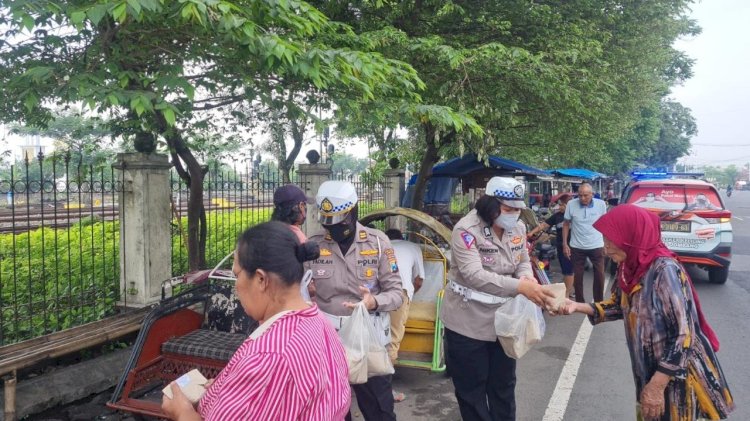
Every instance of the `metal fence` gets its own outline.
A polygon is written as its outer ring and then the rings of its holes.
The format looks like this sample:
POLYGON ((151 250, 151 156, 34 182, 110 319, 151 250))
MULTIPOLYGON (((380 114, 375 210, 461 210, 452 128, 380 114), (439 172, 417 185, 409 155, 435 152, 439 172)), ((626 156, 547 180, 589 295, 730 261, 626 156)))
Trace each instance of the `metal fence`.
MULTIPOLYGON (((211 268, 220 262, 225 256, 233 251, 237 236, 244 230, 256 224, 270 220, 273 209, 273 191, 286 183, 279 171, 269 170, 254 171, 251 166, 241 167, 211 167, 204 181, 204 205, 206 209, 207 238, 206 243, 206 267, 211 268)), ((186 273, 188 269, 187 236, 187 205, 190 193, 187 185, 174 171, 171 176, 173 217, 172 242, 172 271, 174 276, 186 273)), ((357 190, 359 201, 359 214, 363 215, 385 207, 384 194, 387 184, 380 178, 367 178, 354 174, 337 173, 331 178, 352 182, 357 190)), ((288 181, 301 186, 298 174, 293 173, 288 181)))
POLYGON ((390 185, 384 178, 368 175, 355 174, 349 173, 339 172, 332 175, 332 179, 337 180, 350 181, 355 187, 358 198, 359 215, 363 216, 373 211, 385 208, 385 193, 390 185))
POLYGON ((113 169, 88 165, 78 156, 68 154, 45 157, 41 152, 35 157, 27 157, 22 163, 0 171, 0 198, 5 198, 5 204, 0 203, 0 345, 21 341, 73 326, 97 320, 115 312, 119 295, 119 233, 118 194, 122 189, 122 182, 117 177, 113 169))
MULTIPOLYGON (((206 212, 207 237, 206 242, 206 267, 213 267, 234 249, 237 236, 244 230, 256 224, 270 220, 273 209, 273 191, 286 183, 278 170, 254 171, 250 166, 244 168, 230 167, 219 167, 211 168, 204 181, 204 205, 206 212)), ((172 232, 172 270, 174 276, 186 273, 188 269, 187 236, 187 206, 190 195, 188 186, 174 171, 171 176, 173 221, 172 232)), ((298 177, 294 173, 289 182, 299 184, 298 177)))

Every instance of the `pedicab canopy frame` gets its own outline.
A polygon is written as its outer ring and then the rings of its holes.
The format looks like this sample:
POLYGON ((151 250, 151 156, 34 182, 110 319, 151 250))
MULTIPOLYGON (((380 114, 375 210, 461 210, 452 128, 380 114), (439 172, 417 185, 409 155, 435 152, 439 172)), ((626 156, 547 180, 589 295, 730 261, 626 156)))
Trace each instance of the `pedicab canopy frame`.
POLYGON ((361 218, 360 222, 365 225, 391 217, 405 217, 410 223, 411 230, 405 232, 409 238, 421 247, 425 266, 425 278, 421 289, 415 293, 412 299, 404 336, 400 346, 397 365, 440 372, 446 370, 443 347, 444 326, 438 317, 443 297, 443 289, 446 283, 449 264, 449 252, 451 236, 451 230, 437 220, 423 212, 412 209, 397 207, 375 211, 361 218), (424 232, 424 228, 432 232, 424 232), (442 249, 437 243, 444 245, 442 249))

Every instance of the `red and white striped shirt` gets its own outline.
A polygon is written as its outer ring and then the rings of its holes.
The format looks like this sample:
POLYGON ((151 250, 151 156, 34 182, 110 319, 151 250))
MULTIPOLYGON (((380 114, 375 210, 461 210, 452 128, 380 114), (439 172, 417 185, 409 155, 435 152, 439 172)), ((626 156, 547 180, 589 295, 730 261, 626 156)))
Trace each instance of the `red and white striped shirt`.
POLYGON ((319 312, 316 305, 306 309, 274 316, 268 320, 252 335, 239 348, 200 401, 199 412, 204 419, 221 421, 234 420, 343 420, 349 410, 351 394, 348 378, 348 367, 343 347, 336 332, 319 312))

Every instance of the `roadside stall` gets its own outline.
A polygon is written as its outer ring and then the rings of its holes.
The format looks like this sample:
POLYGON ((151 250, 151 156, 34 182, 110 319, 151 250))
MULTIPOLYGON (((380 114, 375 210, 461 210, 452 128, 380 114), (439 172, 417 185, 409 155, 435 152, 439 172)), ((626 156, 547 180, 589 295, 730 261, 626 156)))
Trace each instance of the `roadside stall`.
MULTIPOLYGON (((424 211, 446 224, 449 219, 453 224, 468 212, 479 197, 484 194, 484 187, 490 178, 496 176, 508 176, 517 178, 527 183, 527 191, 531 191, 527 182, 543 177, 548 179, 551 175, 544 171, 509 159, 497 156, 489 156, 486 161, 480 160, 476 154, 468 154, 458 158, 454 158, 434 166, 424 197, 424 211)), ((416 175, 409 180, 407 191, 402 204, 405 208, 411 204, 413 196, 413 187, 416 182, 416 175)), ((532 193, 534 201, 542 201, 543 193, 532 193)))

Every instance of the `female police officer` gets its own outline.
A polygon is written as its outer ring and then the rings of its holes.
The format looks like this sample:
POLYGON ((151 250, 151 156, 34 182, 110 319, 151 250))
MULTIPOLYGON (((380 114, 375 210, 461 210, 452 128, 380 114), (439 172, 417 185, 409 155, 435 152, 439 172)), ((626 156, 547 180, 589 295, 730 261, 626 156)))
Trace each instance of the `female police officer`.
MULTIPOLYGON (((320 249, 320 258, 306 264, 312 271, 317 305, 338 331, 345 319, 351 315, 352 310, 357 302, 363 301, 370 312, 371 319, 384 347, 390 343, 390 323, 389 312, 398 309, 402 304, 402 284, 394 251, 385 233, 362 226, 357 220, 357 196, 353 184, 343 181, 326 181, 320 187, 316 196, 320 221, 326 231, 310 237, 310 241, 318 242, 320 249)), ((370 377, 366 383, 352 386, 361 412, 367 421, 396 420, 390 375, 370 377)))
POLYGON ((484 196, 478 200, 473 210, 459 221, 452 232, 450 281, 447 286, 440 316, 446 328, 446 361, 453 383, 462 418, 466 420, 498 421, 515 419, 515 360, 505 355, 497 339, 494 327, 494 311, 512 296, 522 294, 538 305, 544 305, 545 298, 553 295, 535 282, 525 245, 526 231, 524 224, 519 221, 520 209, 524 208, 524 185, 512 178, 494 176, 487 184, 484 196))

